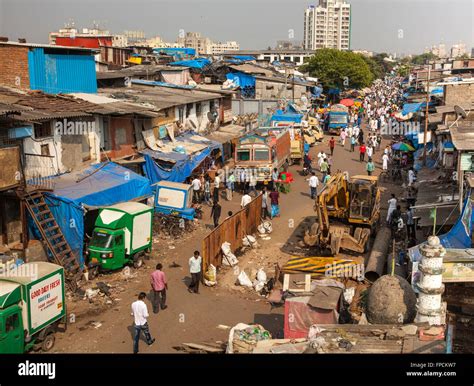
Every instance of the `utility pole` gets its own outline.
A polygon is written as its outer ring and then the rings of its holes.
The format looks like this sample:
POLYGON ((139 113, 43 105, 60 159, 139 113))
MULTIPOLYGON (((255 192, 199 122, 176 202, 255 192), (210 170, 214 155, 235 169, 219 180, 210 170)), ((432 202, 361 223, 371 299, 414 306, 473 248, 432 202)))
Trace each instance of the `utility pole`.
POLYGON ((294 74, 294 69, 292 69, 292 102, 294 105, 295 101, 295 93, 294 91, 295 87, 294 74))
POLYGON ((423 151, 423 165, 426 166, 426 147, 427 141, 428 119, 428 115, 430 96, 430 76, 431 64, 428 64, 427 84, 426 97, 425 121, 425 123, 423 141, 424 146, 423 151))

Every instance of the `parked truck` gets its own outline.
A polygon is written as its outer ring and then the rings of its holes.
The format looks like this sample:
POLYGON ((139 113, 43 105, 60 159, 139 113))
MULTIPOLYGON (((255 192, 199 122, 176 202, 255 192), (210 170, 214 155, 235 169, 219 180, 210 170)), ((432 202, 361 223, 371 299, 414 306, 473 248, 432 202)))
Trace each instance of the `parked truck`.
POLYGON ((305 141, 303 135, 303 124, 299 123, 280 121, 278 122, 272 122, 272 127, 281 131, 288 130, 290 137, 290 164, 299 164, 303 160, 304 156, 304 143, 305 141))
POLYGON ((128 264, 132 264, 136 268, 141 267, 146 253, 150 252, 152 247, 152 230, 153 208, 141 203, 135 202, 125 202, 101 209, 95 223, 95 226, 92 237, 86 252, 88 259, 88 266, 89 278, 95 277, 99 271, 109 271, 119 269, 128 264))
POLYGON ((48 262, 35 262, 23 264, 7 272, 0 277, 0 353, 23 353, 32 349, 37 350, 49 351, 54 346, 57 327, 62 323, 66 323, 65 291, 64 282, 64 271, 62 267, 48 262))
POLYGON ((274 168, 278 169, 285 163, 289 164, 291 148, 290 133, 286 130, 280 130, 276 128, 261 128, 239 138, 235 149, 235 154, 234 158, 235 162, 234 168, 237 181, 240 181, 241 171, 245 170, 248 177, 252 172, 256 177, 258 182, 269 182, 272 178, 272 172, 274 168))
POLYGON ((339 135, 341 129, 345 129, 348 125, 349 116, 347 107, 341 104, 336 104, 331 106, 329 113, 329 119, 328 134, 334 134, 339 135))

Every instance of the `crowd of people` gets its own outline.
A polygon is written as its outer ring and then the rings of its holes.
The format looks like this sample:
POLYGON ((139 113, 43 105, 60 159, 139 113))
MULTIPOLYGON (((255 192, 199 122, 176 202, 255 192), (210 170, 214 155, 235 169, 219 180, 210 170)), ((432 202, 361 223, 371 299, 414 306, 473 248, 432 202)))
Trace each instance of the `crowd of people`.
MULTIPOLYGON (((374 156, 381 151, 382 135, 393 119, 393 113, 400 110, 402 93, 398 78, 387 78, 374 83, 370 92, 366 93, 362 102, 349 108, 348 125, 340 131, 339 138, 332 136, 328 139, 329 150, 328 154, 321 148, 312 162, 309 145, 304 145, 303 173, 309 186, 309 194, 312 200, 316 199, 319 189, 330 181, 334 161, 341 150, 359 153, 358 162, 363 163, 368 176, 372 176, 376 168, 374 156), (364 119, 367 124, 363 126, 364 119)), ((216 173, 211 177, 208 173, 194 176, 187 181, 193 187, 193 204, 205 203, 212 207, 210 213, 214 228, 219 226, 222 213, 221 196, 231 202, 236 192, 241 194, 240 207, 245 209, 261 192, 261 220, 267 220, 280 216, 280 204, 281 194, 292 179, 287 163, 279 169, 273 168, 270 180, 263 184, 259 182, 256 175, 246 170, 231 170, 223 174, 216 173)), ((413 207, 416 199, 416 174, 413 168, 408 166, 408 157, 403 154, 396 154, 390 146, 386 146, 380 155, 382 172, 386 172, 392 164, 397 164, 408 168, 406 184, 407 204, 405 211, 402 211, 401 205, 395 194, 390 195, 386 220, 394 238, 402 227, 411 243, 416 242, 415 220, 413 207)), ((150 345, 155 341, 150 334, 147 321, 148 311, 145 303, 146 293, 141 292, 132 306, 132 313, 135 323, 134 352, 138 353, 138 344, 141 334, 145 335, 146 342, 150 345)), ((166 297, 168 286, 162 265, 158 264, 150 279, 153 310, 154 314, 167 308, 166 297)), ((191 279, 187 289, 191 293, 199 293, 199 284, 202 278, 202 258, 199 251, 195 251, 188 262, 191 279)), ((233 211, 227 211, 227 219, 233 215, 233 211)))

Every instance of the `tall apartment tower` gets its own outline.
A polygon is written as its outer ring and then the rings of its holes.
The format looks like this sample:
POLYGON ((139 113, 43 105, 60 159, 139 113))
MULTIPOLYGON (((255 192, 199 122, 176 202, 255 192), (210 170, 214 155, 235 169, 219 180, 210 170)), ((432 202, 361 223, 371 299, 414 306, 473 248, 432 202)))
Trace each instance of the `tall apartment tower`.
POLYGON ((350 50, 351 20, 351 5, 342 0, 320 0, 318 6, 311 5, 305 10, 304 19, 304 48, 308 50, 314 50, 322 48, 332 48, 342 50, 350 50))

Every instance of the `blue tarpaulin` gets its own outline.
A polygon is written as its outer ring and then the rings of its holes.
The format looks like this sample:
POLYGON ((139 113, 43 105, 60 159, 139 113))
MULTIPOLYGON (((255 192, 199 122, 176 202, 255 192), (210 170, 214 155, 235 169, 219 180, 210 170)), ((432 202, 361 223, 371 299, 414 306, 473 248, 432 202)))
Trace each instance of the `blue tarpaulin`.
POLYGON ((251 75, 243 73, 244 72, 236 72, 234 73, 227 73, 226 76, 227 79, 230 80, 239 87, 241 88, 248 87, 255 87, 255 77, 251 75))
POLYGON ((323 91, 323 88, 321 87, 315 86, 311 88, 311 94, 315 97, 320 97, 323 91))
MULTIPOLYGON (((445 248, 454 249, 460 249, 471 248, 472 225, 474 221, 474 217, 472 211, 472 205, 469 192, 467 200, 465 200, 462 213, 453 227, 447 233, 440 236, 439 237, 441 243, 445 248)), ((418 261, 422 258, 419 249, 425 242, 409 249, 409 254, 412 261, 418 261)))
POLYGON ((190 132, 175 138, 176 147, 180 147, 180 143, 192 143, 206 145, 203 150, 190 154, 183 153, 175 151, 169 152, 154 151, 150 149, 146 149, 140 152, 145 156, 144 172, 152 184, 163 180, 175 182, 184 182, 186 178, 190 176, 193 170, 209 155, 210 157, 212 150, 219 149, 223 155, 223 145, 219 142, 210 140, 204 137, 198 139, 196 133, 190 132), (154 159, 165 161, 174 164, 171 168, 166 169, 157 164, 154 159))
POLYGON ((280 113, 278 112, 272 115, 271 120, 277 122, 290 122, 301 123, 302 117, 303 119, 303 114, 287 113, 283 113, 280 109, 280 113))
POLYGON ((436 88, 432 90, 431 93, 432 95, 436 95, 443 94, 444 92, 443 88, 436 88))
POLYGON ((247 55, 235 55, 231 57, 236 60, 245 61, 254 61, 256 60, 255 57, 247 55))
POLYGON ((179 59, 189 57, 193 57, 196 55, 196 51, 194 48, 190 48, 168 47, 158 47, 153 49, 153 52, 158 54, 163 53, 167 55, 173 56, 175 59, 179 59))
POLYGON ((419 111, 422 107, 423 103, 405 103, 403 106, 402 114, 405 115, 409 114, 410 113, 415 113, 419 111))
POLYGON ((170 65, 175 66, 181 66, 199 69, 203 69, 207 65, 211 64, 211 60, 204 58, 196 58, 198 59, 188 60, 178 61, 170 63, 170 65))
MULTIPOLYGON (((84 222, 85 207, 91 207, 95 208, 108 206, 123 202, 150 197, 152 192, 149 180, 120 165, 111 162, 93 165, 84 171, 68 173, 51 178, 54 184, 54 191, 45 193, 46 201, 69 245, 81 264, 83 264, 84 222)), ((37 235, 37 228, 29 217, 29 226, 33 234, 37 235)))

